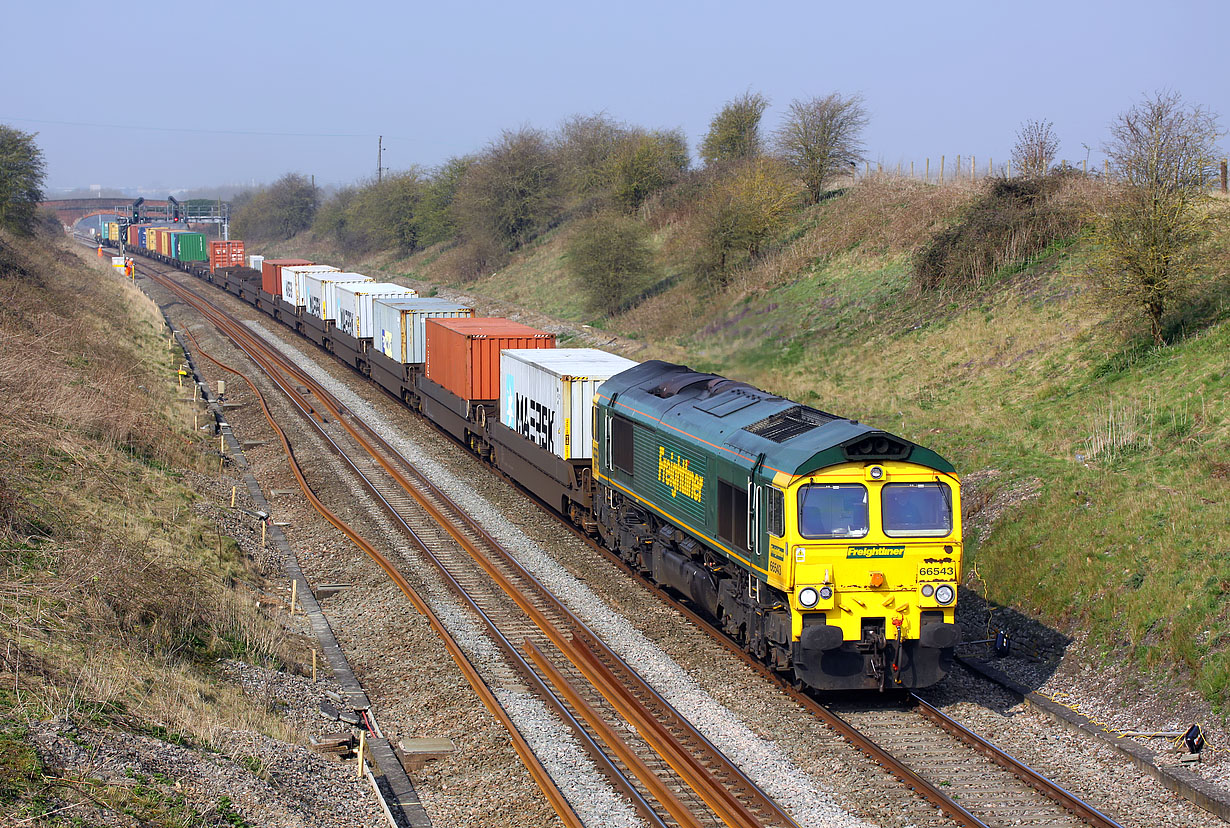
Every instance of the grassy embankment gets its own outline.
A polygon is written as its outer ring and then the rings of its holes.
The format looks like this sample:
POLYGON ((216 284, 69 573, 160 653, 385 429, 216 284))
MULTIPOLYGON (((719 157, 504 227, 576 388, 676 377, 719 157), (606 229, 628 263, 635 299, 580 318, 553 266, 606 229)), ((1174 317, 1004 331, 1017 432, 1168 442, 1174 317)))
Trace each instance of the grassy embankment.
MULTIPOLYGON (((990 599, 1032 613, 1072 634, 1086 633, 1093 652, 1180 674, 1222 710, 1230 699, 1230 535, 1229 312, 1224 290, 1207 294, 1198 322, 1160 349, 1135 336, 1131 321, 1102 304, 1086 278, 1088 247, 1079 237, 1060 241, 1026 264, 1005 269, 976 292, 950 296, 920 295, 910 286, 910 253, 969 204, 970 192, 888 180, 863 184, 804 213, 774 255, 719 294, 701 295, 686 280, 620 317, 588 320, 564 275, 562 233, 550 234, 506 268, 464 288, 639 340, 641 357, 685 355, 690 364, 753 382, 767 389, 901 433, 949 456, 964 473, 981 472, 967 505, 975 510, 1000 494, 1017 503, 988 535, 969 537, 967 583, 990 599)), ((449 284, 430 251, 402 266, 414 277, 449 284)))
POLYGON ((276 665, 290 659, 291 646, 278 624, 257 611, 252 590, 259 580, 230 539, 220 535, 206 517, 207 499, 196 489, 217 467, 193 432, 192 403, 183 401, 175 378, 183 353, 172 349, 156 306, 101 262, 84 262, 54 238, 22 240, 0 235, 0 460, 0 791, 0 823, 71 824, 74 811, 53 815, 54 810, 88 800, 94 813, 117 811, 156 825, 198 824, 203 818, 177 797, 143 785, 107 785, 94 779, 59 776, 34 750, 28 734, 37 721, 56 719, 123 738, 129 732, 209 749, 225 728, 249 729, 280 738, 294 738, 280 718, 219 679, 214 664, 223 657, 276 665))
MULTIPOLYGON (((619 317, 591 319, 565 273, 567 225, 536 240, 502 269, 476 281, 461 283, 449 273, 447 254, 433 248, 406 259, 379 254, 345 264, 384 279, 396 274, 489 297, 620 335, 629 356, 682 360, 899 433, 936 449, 980 482, 968 492, 967 509, 1005 501, 1015 504, 988 534, 968 533, 967 586, 1074 634, 1086 634, 1092 654, 1128 660, 1190 682, 1220 709, 1230 700, 1230 542, 1230 429, 1227 408, 1230 326, 1223 267, 1220 293, 1206 285, 1199 312, 1174 321, 1188 330, 1160 349, 1140 338, 1143 327, 1100 301, 1087 277, 1088 244, 1079 236, 1060 240, 1029 261, 1006 267, 974 291, 920 295, 911 285, 911 254, 939 230, 959 220, 975 193, 890 179, 870 180, 801 213, 779 241, 778 251, 716 293, 698 291, 680 270, 673 286, 619 317)), ((327 245, 298 238, 274 246, 273 252, 337 261, 327 245)), ((660 255, 671 275, 669 243, 660 255)), ((672 231, 667 226, 656 235, 659 245, 672 231)))

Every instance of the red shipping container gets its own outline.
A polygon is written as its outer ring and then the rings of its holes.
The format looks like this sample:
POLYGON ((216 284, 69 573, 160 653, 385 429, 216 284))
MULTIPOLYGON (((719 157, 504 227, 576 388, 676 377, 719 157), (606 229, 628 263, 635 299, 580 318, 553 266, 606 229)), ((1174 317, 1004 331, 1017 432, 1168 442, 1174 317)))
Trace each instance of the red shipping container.
POLYGON ((543 349, 555 347, 555 335, 503 318, 427 318, 425 328, 427 378, 465 400, 497 400, 499 396, 500 372, 500 351, 506 349, 543 349))
POLYGON ((276 296, 280 296, 282 291, 281 282, 281 269, 285 266, 302 266, 316 264, 312 261, 301 259, 277 259, 271 260, 267 259, 262 262, 262 290, 266 293, 276 296))
POLYGON ((235 267, 244 265, 244 242, 240 240, 209 240, 208 245, 208 255, 210 270, 214 271, 224 267, 235 267))
POLYGON ((135 247, 139 246, 139 229, 137 225, 133 224, 127 226, 127 234, 126 245, 130 247, 135 247))

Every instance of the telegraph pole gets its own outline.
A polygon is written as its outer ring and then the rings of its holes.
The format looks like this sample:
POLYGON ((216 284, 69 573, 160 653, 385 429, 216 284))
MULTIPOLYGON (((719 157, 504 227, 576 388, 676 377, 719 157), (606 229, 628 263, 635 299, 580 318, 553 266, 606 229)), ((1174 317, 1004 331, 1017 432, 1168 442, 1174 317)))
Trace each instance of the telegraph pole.
POLYGON ((377 176, 378 184, 382 179, 382 135, 378 137, 378 155, 377 176))

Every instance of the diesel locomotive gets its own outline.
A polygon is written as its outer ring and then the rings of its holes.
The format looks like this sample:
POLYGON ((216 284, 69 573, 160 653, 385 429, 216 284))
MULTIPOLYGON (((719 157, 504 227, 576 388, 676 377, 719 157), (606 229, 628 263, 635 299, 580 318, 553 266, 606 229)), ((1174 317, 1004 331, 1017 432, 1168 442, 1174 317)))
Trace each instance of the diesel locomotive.
POLYGON ((925 687, 943 678, 960 635, 954 616, 961 561, 959 485, 953 466, 935 453, 894 435, 774 396, 740 382, 655 360, 635 366, 607 380, 596 393, 593 513, 603 541, 631 566, 686 596, 755 656, 812 688, 841 690, 925 687))

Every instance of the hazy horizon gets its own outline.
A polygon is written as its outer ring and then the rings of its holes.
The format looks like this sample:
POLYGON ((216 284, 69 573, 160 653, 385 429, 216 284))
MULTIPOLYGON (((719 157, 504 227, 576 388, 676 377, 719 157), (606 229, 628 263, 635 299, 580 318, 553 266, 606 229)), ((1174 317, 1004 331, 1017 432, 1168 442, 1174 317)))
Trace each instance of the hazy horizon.
POLYGON ((954 2, 939 10, 902 3, 878 4, 872 14, 855 7, 793 2, 750 6, 726 2, 658 5, 636 0, 616 8, 545 2, 520 7, 482 2, 463 7, 361 2, 346 6, 223 3, 202 9, 160 6, 139 25, 127 26, 121 14, 99 16, 97 4, 17 5, 7 13, 10 31, 29 34, 8 46, 0 61, 11 82, 0 104, 0 122, 38 135, 48 163, 47 190, 100 186, 144 194, 247 187, 273 181, 287 171, 313 175, 322 187, 375 176, 378 135, 384 135, 384 167, 434 166, 453 156, 478 151, 502 130, 527 125, 553 131, 567 116, 604 111, 615 119, 650 128, 683 128, 694 148, 722 103, 750 89, 772 101, 762 124, 769 133, 794 99, 835 92, 863 95, 871 119, 865 135, 869 158, 890 168, 916 161, 978 157, 979 172, 1008 159, 1020 122, 1033 117, 1053 121, 1063 159, 1100 165, 1109 122, 1147 93, 1169 88, 1223 116, 1230 116, 1229 93, 1214 65, 1229 12, 1213 2, 1175 3, 1164 17, 1154 3, 1040 3, 1024 7, 954 2), (171 33, 164 41, 149 35, 155 29, 171 33))

